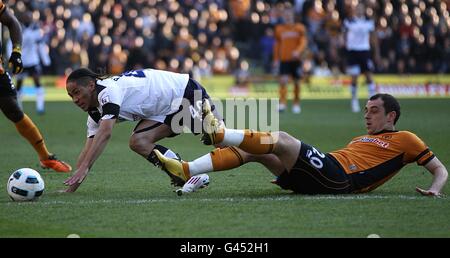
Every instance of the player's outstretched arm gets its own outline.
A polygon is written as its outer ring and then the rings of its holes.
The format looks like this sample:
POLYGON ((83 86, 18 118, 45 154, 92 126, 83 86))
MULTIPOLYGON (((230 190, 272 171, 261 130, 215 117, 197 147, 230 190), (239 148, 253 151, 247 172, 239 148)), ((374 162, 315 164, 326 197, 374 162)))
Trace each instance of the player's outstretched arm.
POLYGON ((86 145, 85 148, 80 155, 80 159, 77 164, 77 169, 73 176, 68 179, 63 183, 69 187, 65 192, 74 192, 81 184, 89 172, 89 168, 93 165, 96 160, 101 154, 106 146, 112 134, 112 130, 114 125, 116 121, 115 119, 107 119, 100 122, 99 128, 96 134, 91 143, 86 145))
MULTIPOLYGON (((93 141, 93 138, 87 138, 85 145, 83 149, 79 154, 76 166, 76 170, 78 170, 85 157, 91 146, 93 141)), ((80 185, 81 184, 77 183, 70 186, 70 187, 65 190, 61 191, 62 192, 75 192, 76 190, 80 185)), ((70 178, 63 183, 66 184, 66 181, 70 179, 70 178)))
POLYGON ((437 157, 435 157, 425 165, 425 167, 433 176, 433 180, 431 185, 429 189, 427 190, 422 189, 418 187, 416 187, 416 191, 423 195, 430 196, 438 196, 442 195, 442 190, 446 183, 448 176, 448 172, 444 165, 441 162, 437 157))

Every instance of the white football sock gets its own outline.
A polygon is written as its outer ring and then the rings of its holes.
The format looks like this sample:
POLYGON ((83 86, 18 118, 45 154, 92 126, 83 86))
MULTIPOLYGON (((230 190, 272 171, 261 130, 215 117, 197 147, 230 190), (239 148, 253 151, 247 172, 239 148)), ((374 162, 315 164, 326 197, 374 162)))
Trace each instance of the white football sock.
POLYGON ((211 156, 209 153, 193 161, 189 162, 188 161, 190 175, 192 176, 196 175, 210 172, 214 171, 211 156))
POLYGON ((244 130, 240 130, 224 128, 224 138, 222 142, 219 144, 226 146, 239 146, 242 142, 244 139, 244 135, 245 131, 244 130))
POLYGON ((163 152, 163 154, 165 157, 174 159, 178 159, 178 157, 172 150, 168 149, 167 150, 164 154, 163 152))
POLYGON ((45 96, 44 89, 41 85, 41 87, 36 88, 36 108, 37 112, 44 112, 45 106, 44 108, 45 102, 45 96))
POLYGON ((374 95, 376 94, 376 86, 374 82, 370 82, 372 83, 368 83, 368 90, 369 98, 374 95))
POLYGON ((355 85, 351 85, 351 94, 352 100, 358 99, 357 98, 357 86, 355 85))

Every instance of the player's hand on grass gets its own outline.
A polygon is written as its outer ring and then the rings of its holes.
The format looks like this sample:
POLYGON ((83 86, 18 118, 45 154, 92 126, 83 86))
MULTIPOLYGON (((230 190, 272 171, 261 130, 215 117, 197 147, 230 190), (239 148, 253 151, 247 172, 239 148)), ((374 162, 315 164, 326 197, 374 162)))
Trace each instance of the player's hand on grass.
POLYGON ((87 175, 89 170, 87 169, 77 169, 73 176, 64 181, 64 184, 70 187, 65 191, 68 192, 75 192, 76 190, 81 184, 87 175))
POLYGON ((438 192, 430 190, 425 190, 418 187, 416 187, 416 191, 424 196, 429 196, 442 197, 442 194, 438 192))
POLYGON ((72 185, 70 185, 66 190, 62 191, 66 193, 71 193, 76 191, 81 184, 80 183, 76 183, 72 185))

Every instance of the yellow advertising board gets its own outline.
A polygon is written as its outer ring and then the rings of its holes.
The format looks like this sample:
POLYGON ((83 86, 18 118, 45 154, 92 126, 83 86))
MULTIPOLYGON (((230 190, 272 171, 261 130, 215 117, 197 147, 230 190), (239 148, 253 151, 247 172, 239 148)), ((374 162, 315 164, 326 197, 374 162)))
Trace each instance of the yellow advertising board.
MULTIPOLYGON (((397 97, 423 98, 427 97, 450 98, 450 75, 375 75, 374 80, 377 85, 377 91, 391 94, 397 97)), ((224 75, 222 76, 203 77, 200 82, 207 90, 210 95, 215 98, 235 98, 240 97, 244 98, 248 97, 255 98, 278 98, 278 83, 276 78, 271 75, 257 76, 251 77, 247 87, 236 87, 233 75, 224 75)), ((301 98, 305 99, 329 99, 350 98, 350 92, 349 88, 350 80, 349 76, 341 76, 337 77, 312 77, 308 80, 302 80, 301 98)), ((70 100, 65 90, 65 77, 45 76, 42 80, 46 93, 46 100, 51 101, 70 100)), ((34 99, 34 90, 31 79, 26 79, 24 85, 24 100, 34 99)), ((367 88, 365 85, 365 79, 362 75, 359 79, 359 87, 358 96, 361 98, 367 98, 367 88)), ((292 90, 289 90, 289 94, 292 94, 292 90)), ((288 87, 292 87, 291 83, 288 87)))

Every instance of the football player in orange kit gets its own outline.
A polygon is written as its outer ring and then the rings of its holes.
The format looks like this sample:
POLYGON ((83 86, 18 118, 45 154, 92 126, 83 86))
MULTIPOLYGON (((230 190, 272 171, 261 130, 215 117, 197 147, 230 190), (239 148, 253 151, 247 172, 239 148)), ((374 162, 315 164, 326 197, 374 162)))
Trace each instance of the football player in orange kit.
MULTIPOLYGON (((271 133, 246 130, 235 130, 226 128, 219 124, 212 114, 208 110, 208 103, 204 108, 207 114, 204 119, 210 126, 203 139, 205 144, 219 144, 229 146, 236 146, 249 153, 256 154, 274 153, 284 164, 284 171, 278 174, 275 183, 284 189, 288 189, 301 194, 338 194, 363 193, 371 191, 378 187, 394 176, 402 168, 407 164, 415 162, 419 165, 425 167, 433 176, 432 184, 428 189, 416 188, 417 192, 429 196, 440 196, 448 176, 447 169, 420 138, 410 131, 396 131, 395 125, 400 116, 400 105, 394 97, 388 94, 376 94, 369 99, 366 105, 364 118, 366 123, 367 135, 356 137, 344 148, 328 153, 323 153, 314 147, 304 143, 284 132, 271 133)), ((221 170, 215 168, 214 163, 227 162, 224 158, 216 157, 211 153, 197 159, 192 162, 182 162, 172 159, 168 159, 158 154, 159 159, 171 173, 185 180, 192 176, 191 167, 202 165, 212 159, 214 171, 221 170)), ((205 173, 211 171, 199 171, 205 173)))
POLYGON ((294 84, 294 97, 293 101, 292 112, 297 114, 301 112, 300 103, 300 90, 301 68, 301 53, 305 50, 307 43, 306 28, 300 23, 296 23, 294 17, 294 12, 291 8, 284 10, 284 23, 275 26, 275 41, 273 55, 274 68, 275 67, 279 68, 279 82, 280 86, 279 90, 280 96, 280 103, 279 110, 284 111, 287 104, 287 85, 291 76, 294 84))
MULTIPOLYGON (((8 73, 3 67, 2 62, 0 62, 0 109, 8 119, 14 123, 18 132, 30 143, 38 154, 41 167, 52 169, 58 172, 71 172, 71 167, 66 163, 57 159, 53 154, 49 153, 39 130, 29 117, 20 109, 17 100, 17 93, 15 88, 8 73)), ((8 62, 11 69, 14 74, 22 73, 23 67, 21 55, 22 35, 20 24, 15 16, 9 11, 7 6, 0 0, 0 22, 4 25, 8 27, 13 45, 13 49, 8 62)))

